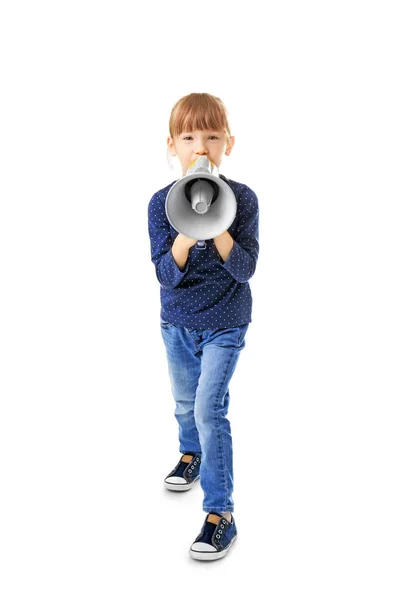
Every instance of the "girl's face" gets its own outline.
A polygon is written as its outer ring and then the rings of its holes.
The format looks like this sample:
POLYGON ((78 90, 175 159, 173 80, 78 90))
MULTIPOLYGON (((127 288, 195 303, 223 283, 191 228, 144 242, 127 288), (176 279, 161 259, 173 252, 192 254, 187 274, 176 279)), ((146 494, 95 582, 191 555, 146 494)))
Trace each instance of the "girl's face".
POLYGON ((235 139, 232 135, 229 141, 225 132, 213 130, 199 130, 190 132, 183 132, 176 138, 168 137, 167 143, 170 152, 172 156, 178 156, 180 162, 183 170, 184 176, 190 164, 200 156, 204 155, 219 168, 222 161, 223 154, 228 156, 231 152, 234 144, 235 139))

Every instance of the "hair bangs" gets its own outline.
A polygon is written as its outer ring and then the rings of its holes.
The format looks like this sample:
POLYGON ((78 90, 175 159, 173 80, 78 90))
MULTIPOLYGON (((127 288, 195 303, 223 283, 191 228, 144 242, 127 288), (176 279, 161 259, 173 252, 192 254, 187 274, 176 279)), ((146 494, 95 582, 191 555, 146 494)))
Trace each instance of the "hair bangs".
POLYGON ((220 99, 209 94, 203 93, 194 93, 182 98, 174 106, 171 113, 169 125, 171 137, 178 137, 182 132, 186 132, 198 130, 207 130, 224 131, 229 138, 230 132, 228 121, 226 108, 220 99))

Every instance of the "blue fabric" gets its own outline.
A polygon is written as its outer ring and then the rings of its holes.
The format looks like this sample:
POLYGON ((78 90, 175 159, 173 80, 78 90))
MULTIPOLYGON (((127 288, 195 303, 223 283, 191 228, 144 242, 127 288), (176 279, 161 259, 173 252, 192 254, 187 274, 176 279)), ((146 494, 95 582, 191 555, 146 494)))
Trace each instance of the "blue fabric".
POLYGON ((231 180, 220 174, 221 178, 230 186, 235 195, 237 203, 236 217, 228 230, 235 242, 226 262, 222 260, 213 240, 206 240, 206 249, 199 249, 194 246, 190 249, 187 262, 183 271, 180 270, 173 257, 171 249, 178 233, 169 222, 165 210, 165 203, 168 192, 175 181, 153 195, 148 206, 148 225, 151 247, 151 259, 154 264, 157 278, 160 283, 161 318, 177 326, 201 329, 237 327, 252 322, 252 297, 249 280, 255 272, 259 251, 259 212, 257 195, 247 185, 231 180))
POLYGON ((166 478, 173 476, 178 477, 183 477, 189 483, 193 482, 199 475, 200 471, 201 459, 201 453, 197 453, 193 454, 189 452, 185 451, 185 455, 192 455, 193 457, 190 463, 186 463, 182 461, 182 456, 178 463, 172 471, 168 474, 166 478))
POLYGON ((233 461, 231 429, 227 415, 230 399, 228 386, 237 364, 241 350, 245 347, 245 336, 250 324, 245 324, 238 327, 202 330, 177 326, 160 319, 161 331, 166 350, 172 391, 175 401, 175 414, 179 427, 179 451, 183 454, 189 451, 201 454, 200 473, 200 484, 204 493, 203 504, 203 511, 233 512, 233 461))
POLYGON ((236 522, 232 514, 232 522, 227 521, 221 514, 214 512, 210 513, 220 517, 220 519, 217 525, 211 522, 207 521, 208 515, 206 516, 200 533, 195 540, 195 542, 201 542, 209 544, 215 547, 219 551, 224 549, 231 543, 232 539, 237 533, 236 522))

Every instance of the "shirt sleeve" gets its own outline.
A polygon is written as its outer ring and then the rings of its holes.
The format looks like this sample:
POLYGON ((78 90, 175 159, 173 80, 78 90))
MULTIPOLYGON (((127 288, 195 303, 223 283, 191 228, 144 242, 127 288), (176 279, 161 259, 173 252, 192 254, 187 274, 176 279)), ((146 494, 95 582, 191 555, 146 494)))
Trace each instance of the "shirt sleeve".
POLYGON ((178 286, 189 270, 190 262, 190 251, 184 271, 180 270, 172 254, 172 247, 173 243, 170 231, 170 224, 165 212, 165 205, 156 193, 150 200, 148 208, 148 229, 150 238, 151 252, 151 259, 155 267, 157 278, 162 287, 169 290, 178 286))
POLYGON ((255 271, 259 253, 259 212, 258 199, 253 190, 246 186, 240 197, 242 201, 238 221, 238 232, 234 240, 234 244, 226 261, 221 263, 224 268, 240 283, 245 283, 252 277, 255 271))

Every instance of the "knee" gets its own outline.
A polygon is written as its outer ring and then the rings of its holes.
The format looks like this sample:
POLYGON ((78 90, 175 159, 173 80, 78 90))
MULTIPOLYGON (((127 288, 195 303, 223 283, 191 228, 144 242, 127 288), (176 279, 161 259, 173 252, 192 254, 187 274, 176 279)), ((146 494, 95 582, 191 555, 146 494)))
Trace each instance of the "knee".
POLYGON ((206 410, 205 406, 196 401, 194 411, 194 416, 197 427, 208 427, 212 422, 212 414, 211 410, 206 410))
POLYGON ((193 411, 194 403, 195 402, 185 401, 176 401, 175 412, 175 416, 181 415, 185 415, 193 411))

